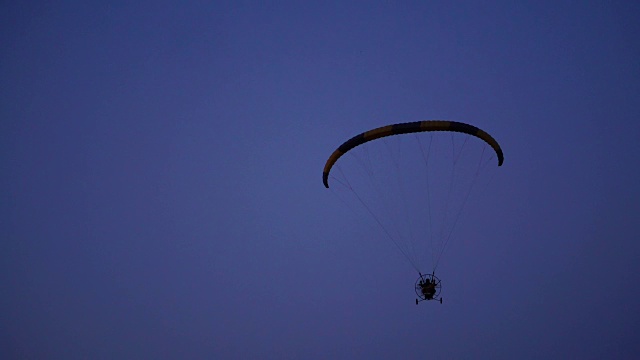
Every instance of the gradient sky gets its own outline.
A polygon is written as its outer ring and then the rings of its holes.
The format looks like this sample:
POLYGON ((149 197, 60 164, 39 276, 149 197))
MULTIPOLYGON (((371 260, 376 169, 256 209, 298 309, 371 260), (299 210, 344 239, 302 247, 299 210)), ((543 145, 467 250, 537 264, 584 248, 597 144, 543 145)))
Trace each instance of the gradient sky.
POLYGON ((630 1, 424 1, 249 2, 243 1, 13 1, 0 4, 0 359, 421 359, 425 358, 570 359, 636 358, 640 356, 640 241, 640 160, 640 3, 630 1), (352 135, 387 123, 447 118, 473 124, 493 134, 504 150, 505 162, 483 194, 484 204, 471 207, 438 271, 444 285, 445 304, 413 304, 415 271, 383 235, 347 214, 321 181, 322 166, 332 151, 352 135))

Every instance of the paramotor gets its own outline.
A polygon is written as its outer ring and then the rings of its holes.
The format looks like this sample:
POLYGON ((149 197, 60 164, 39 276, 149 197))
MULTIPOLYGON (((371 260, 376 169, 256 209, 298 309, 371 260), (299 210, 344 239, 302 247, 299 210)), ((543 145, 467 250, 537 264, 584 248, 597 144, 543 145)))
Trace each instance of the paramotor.
POLYGON ((496 140, 486 132, 472 125, 453 121, 431 120, 394 124, 380 127, 355 135, 338 147, 329 157, 323 169, 323 184, 328 189, 330 179, 332 184, 331 190, 351 209, 360 208, 395 246, 420 275, 415 287, 419 300, 440 300, 441 282, 434 274, 472 191, 482 185, 483 181, 491 177, 495 166, 489 166, 493 158, 500 167, 504 160, 502 149, 496 140), (422 271, 430 265, 431 275, 423 275, 422 271))

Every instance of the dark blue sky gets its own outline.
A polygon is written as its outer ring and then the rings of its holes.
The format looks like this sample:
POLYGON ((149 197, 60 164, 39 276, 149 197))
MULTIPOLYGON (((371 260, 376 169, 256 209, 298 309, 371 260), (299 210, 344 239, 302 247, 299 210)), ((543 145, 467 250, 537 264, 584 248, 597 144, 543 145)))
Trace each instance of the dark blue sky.
POLYGON ((23 1, 0 4, 0 244, 0 357, 4 359, 276 359, 569 358, 582 359, 640 357, 640 288, 640 191, 638 170, 640 123, 640 5, 627 1, 433 2, 222 2, 214 1, 162 2, 23 1), (321 171, 330 152, 352 135, 385 124, 429 119, 448 119, 468 122, 489 131, 501 143, 506 161, 458 228, 440 268, 446 302, 413 305, 415 271, 384 236, 348 214, 322 182, 321 171))

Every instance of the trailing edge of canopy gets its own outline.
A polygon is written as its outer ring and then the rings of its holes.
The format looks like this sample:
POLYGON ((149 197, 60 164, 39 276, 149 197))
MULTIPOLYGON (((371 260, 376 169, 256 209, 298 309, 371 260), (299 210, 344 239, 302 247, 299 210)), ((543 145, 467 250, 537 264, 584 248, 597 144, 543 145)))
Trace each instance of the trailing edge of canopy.
POLYGON ((496 140, 490 135, 484 131, 474 126, 459 122, 449 121, 431 120, 433 121, 422 121, 396 124, 385 126, 370 130, 355 136, 345 142, 334 151, 326 162, 323 172, 323 182, 325 187, 328 188, 328 178, 331 169, 340 157, 350 150, 369 141, 384 137, 395 135, 410 133, 434 131, 447 131, 465 133, 480 138, 492 147, 497 154, 498 162, 498 166, 502 165, 504 159, 502 150, 496 140))

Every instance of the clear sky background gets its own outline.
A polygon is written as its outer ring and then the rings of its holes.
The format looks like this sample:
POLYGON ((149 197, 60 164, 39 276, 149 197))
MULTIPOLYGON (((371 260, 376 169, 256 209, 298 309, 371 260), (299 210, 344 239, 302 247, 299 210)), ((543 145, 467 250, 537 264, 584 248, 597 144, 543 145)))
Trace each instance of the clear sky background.
POLYGON ((0 359, 420 359, 424 358, 559 359, 637 358, 640 354, 640 248, 639 123, 640 107, 640 4, 632 1, 338 1, 334 2, 156 1, 3 1, 0 11, 0 359), (504 150, 505 162, 483 194, 483 204, 471 207, 440 267, 445 303, 413 304, 415 271, 382 234, 348 215, 320 181, 326 157, 342 142, 359 132, 389 123, 446 118, 471 123, 493 134, 504 150))

